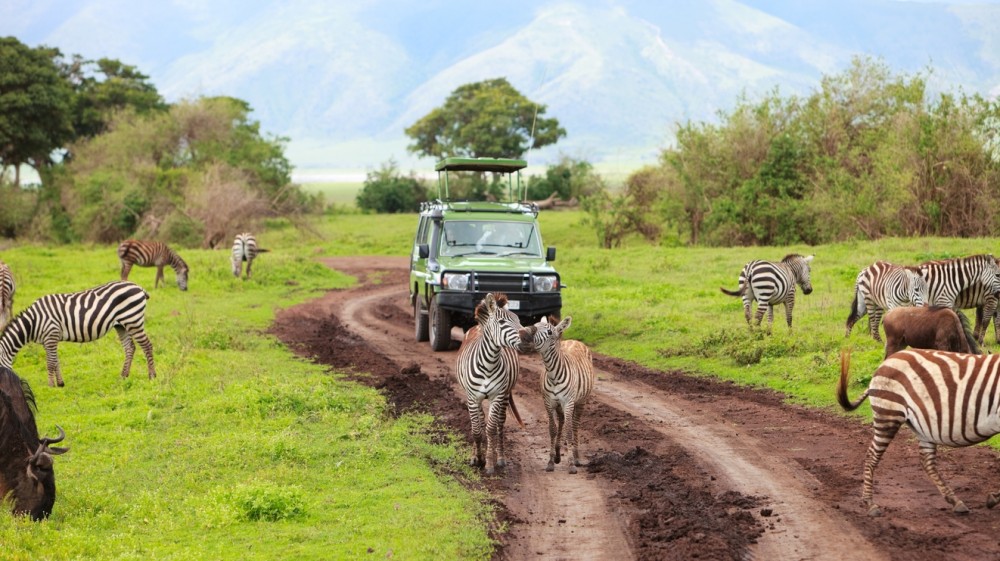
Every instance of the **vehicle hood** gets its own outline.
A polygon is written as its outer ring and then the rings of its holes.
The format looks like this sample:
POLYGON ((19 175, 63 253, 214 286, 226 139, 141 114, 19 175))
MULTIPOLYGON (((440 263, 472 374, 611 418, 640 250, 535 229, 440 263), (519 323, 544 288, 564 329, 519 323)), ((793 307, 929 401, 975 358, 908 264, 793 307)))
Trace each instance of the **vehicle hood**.
POLYGON ((544 257, 516 256, 471 255, 471 256, 442 258, 437 261, 443 270, 510 272, 555 273, 555 269, 545 261, 544 257))

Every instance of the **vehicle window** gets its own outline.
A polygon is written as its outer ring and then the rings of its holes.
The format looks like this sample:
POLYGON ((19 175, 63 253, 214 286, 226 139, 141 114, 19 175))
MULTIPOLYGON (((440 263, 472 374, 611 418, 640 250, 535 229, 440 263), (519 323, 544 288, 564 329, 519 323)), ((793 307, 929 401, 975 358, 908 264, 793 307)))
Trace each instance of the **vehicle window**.
POLYGON ((541 256, 541 251, 537 233, 533 224, 524 222, 496 222, 450 221, 445 224, 441 245, 440 254, 449 256, 478 254, 519 255, 541 256))
POLYGON ((428 230, 427 225, 430 220, 426 217, 421 217, 418 227, 415 244, 417 245, 427 243, 427 234, 428 230))

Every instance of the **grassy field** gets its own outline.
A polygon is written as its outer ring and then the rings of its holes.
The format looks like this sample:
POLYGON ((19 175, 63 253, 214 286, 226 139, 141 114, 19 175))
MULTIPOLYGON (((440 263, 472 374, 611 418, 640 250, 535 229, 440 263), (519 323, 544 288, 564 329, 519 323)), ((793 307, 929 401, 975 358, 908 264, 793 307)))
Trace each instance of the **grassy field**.
MULTIPOLYGON (((468 477, 457 443, 431 444, 428 432, 432 419, 418 416, 388 417, 382 396, 296 357, 265 332, 276 310, 315 297, 323 290, 349 286, 354 280, 317 264, 312 258, 336 244, 268 244, 273 250, 261 259, 250 282, 232 278, 226 251, 182 250, 192 270, 188 293, 178 291, 168 268, 168 287, 151 290, 154 269, 133 268, 131 278, 151 291, 146 320, 160 376, 150 382, 140 351, 127 381, 118 376, 124 355, 114 333, 94 343, 59 345, 65 388, 50 388, 46 381, 44 352, 38 344, 28 344, 15 359, 14 369, 32 384, 37 399, 39 432, 54 436, 56 423, 66 429, 69 452, 56 458, 57 499, 52 517, 41 524, 7 514, 0 515, 0 558, 7 560, 70 559, 373 559, 394 555, 404 559, 486 558, 493 548, 482 522, 490 516, 481 498, 463 488, 450 473, 468 477)), ((14 309, 21 310, 43 293, 75 291, 117 278, 118 265, 114 247, 23 247, 5 250, 0 257, 13 268, 18 286, 14 309)))
MULTIPOLYGON (((472 559, 489 557, 492 546, 484 528, 490 514, 483 498, 463 488, 452 474, 474 478, 462 465, 465 452, 459 440, 435 446, 427 435, 432 419, 416 416, 391 419, 379 394, 293 356, 265 332, 277 309, 308 300, 327 289, 349 286, 354 280, 318 265, 314 258, 330 255, 406 255, 416 217, 337 214, 321 218, 310 232, 300 232, 277 220, 257 235, 262 246, 272 249, 257 265, 251 282, 232 279, 226 251, 181 250, 192 269, 189 292, 179 293, 168 268, 168 287, 151 290, 147 327, 155 348, 159 378, 146 380, 144 359, 138 357, 128 380, 118 378, 123 352, 113 335, 94 343, 59 345, 66 388, 47 387, 42 347, 30 343, 17 357, 14 369, 31 383, 37 396, 39 431, 54 435, 56 423, 65 428, 70 452, 55 459, 59 494, 52 518, 40 524, 0 513, 0 559, 302 559, 339 558, 472 559)), ((621 249, 599 250, 594 233, 580 226, 581 212, 542 213, 544 242, 559 248, 556 263, 565 283, 563 314, 574 316, 570 335, 600 351, 668 371, 681 370, 784 391, 792 400, 831 410, 841 348, 853 349, 853 380, 863 384, 881 359, 882 347, 864 334, 865 319, 847 339, 843 333, 857 271, 879 258, 902 263, 993 251, 994 239, 895 239, 804 248, 665 248, 634 240, 621 249), (780 308, 772 336, 747 331, 740 300, 720 293, 719 286, 734 288, 743 263, 754 258, 777 260, 790 252, 814 254, 811 295, 798 297, 793 333, 784 324, 780 308)), ((117 278, 118 264, 113 246, 38 247, 29 245, 6 249, 0 257, 13 268, 18 285, 15 309, 21 310, 41 294, 82 289, 117 278)), ((136 267, 131 279, 149 288, 155 271, 136 267)))

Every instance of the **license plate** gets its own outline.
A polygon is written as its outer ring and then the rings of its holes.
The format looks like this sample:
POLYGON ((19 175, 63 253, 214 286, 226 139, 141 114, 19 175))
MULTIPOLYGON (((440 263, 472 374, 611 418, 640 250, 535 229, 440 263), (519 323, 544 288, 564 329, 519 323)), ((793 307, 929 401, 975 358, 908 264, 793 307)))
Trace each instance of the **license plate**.
POLYGON ((507 306, 509 310, 518 310, 519 308, 519 301, 515 300, 508 300, 507 306))

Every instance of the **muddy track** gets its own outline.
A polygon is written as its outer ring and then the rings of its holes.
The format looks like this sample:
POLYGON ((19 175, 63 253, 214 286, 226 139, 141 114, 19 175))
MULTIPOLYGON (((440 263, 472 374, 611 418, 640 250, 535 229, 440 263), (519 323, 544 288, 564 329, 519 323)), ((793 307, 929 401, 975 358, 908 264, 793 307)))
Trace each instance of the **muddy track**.
MULTIPOLYGON (((954 516, 920 468, 914 441, 904 432, 890 448, 878 472, 876 495, 886 514, 880 519, 869 518, 859 502, 861 467, 871 430, 839 414, 786 405, 779 394, 668 372, 651 371, 626 361, 596 355, 599 382, 581 423, 581 452, 590 465, 572 476, 562 464, 552 474, 544 471, 548 450, 547 422, 537 387, 542 365, 536 357, 523 357, 515 397, 526 427, 522 429, 508 416, 508 466, 497 478, 484 478, 510 531, 499 536, 498 558, 512 559, 977 559, 1000 558, 1000 513, 985 509, 984 498, 1000 481, 995 452, 985 447, 943 451, 940 461, 943 474, 973 511, 969 516, 954 516)), ((322 363, 366 373, 357 379, 380 388, 399 411, 417 409, 431 412, 449 429, 469 436, 468 416, 454 374, 455 352, 434 353, 413 341, 412 315, 407 298, 405 258, 346 258, 326 260, 329 266, 359 277, 359 286, 279 313, 272 332, 292 347, 322 363)))

